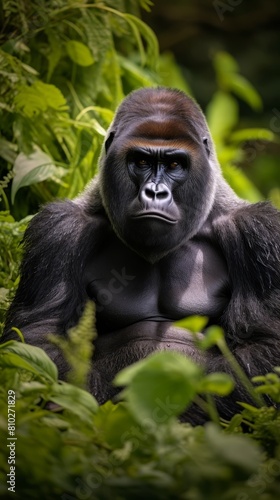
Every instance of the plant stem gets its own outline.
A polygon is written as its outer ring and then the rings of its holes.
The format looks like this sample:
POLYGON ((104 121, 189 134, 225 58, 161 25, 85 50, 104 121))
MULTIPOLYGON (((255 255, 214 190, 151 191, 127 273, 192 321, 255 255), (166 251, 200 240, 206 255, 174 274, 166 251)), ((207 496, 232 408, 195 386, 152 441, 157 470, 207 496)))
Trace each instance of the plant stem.
POLYGON ((265 406, 264 400, 255 390, 253 385, 237 361, 229 349, 223 337, 217 341, 217 345, 225 358, 227 360, 233 371, 236 375, 251 397, 254 402, 259 406, 265 406))

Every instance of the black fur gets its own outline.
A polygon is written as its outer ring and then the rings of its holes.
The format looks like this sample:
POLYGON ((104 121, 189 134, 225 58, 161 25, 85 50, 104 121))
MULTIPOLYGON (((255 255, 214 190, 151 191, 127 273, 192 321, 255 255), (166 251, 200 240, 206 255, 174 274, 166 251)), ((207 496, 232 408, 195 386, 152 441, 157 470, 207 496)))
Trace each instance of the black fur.
MULTIPOLYGON (((23 330, 26 342, 41 346, 57 363, 61 378, 66 376, 67 366, 58 348, 48 342, 47 334, 66 335, 67 329, 76 324, 87 300, 91 298, 97 303, 97 324, 99 334, 88 387, 101 403, 117 393, 110 383, 120 369, 158 349, 175 349, 205 364, 208 371, 231 371, 221 355, 215 348, 203 355, 195 349, 191 335, 171 326, 173 321, 192 314, 207 314, 211 323, 224 327, 228 345, 247 374, 251 376, 268 372, 280 362, 280 213, 268 203, 250 204, 238 198, 222 178, 209 131, 199 107, 181 92, 160 88, 142 90, 131 94, 122 104, 108 133, 100 160, 100 174, 77 200, 49 203, 32 221, 24 237, 25 254, 22 265, 20 284, 8 313, 3 341, 17 336, 10 330, 13 325, 23 330), (161 217, 168 216, 176 221, 172 226, 161 217), (176 156, 170 168, 169 151, 176 156), (144 211, 149 217, 133 218, 144 211), (181 166, 182 151, 186 153, 185 163, 181 166), (147 163, 142 159, 142 146, 147 163), (161 189, 161 198, 156 194, 161 189)), ((228 417, 236 410, 235 400, 249 400, 244 389, 239 384, 231 397, 217 401, 221 416, 228 417)), ((205 417, 198 408, 192 407, 185 417, 193 423, 201 422, 205 417)))

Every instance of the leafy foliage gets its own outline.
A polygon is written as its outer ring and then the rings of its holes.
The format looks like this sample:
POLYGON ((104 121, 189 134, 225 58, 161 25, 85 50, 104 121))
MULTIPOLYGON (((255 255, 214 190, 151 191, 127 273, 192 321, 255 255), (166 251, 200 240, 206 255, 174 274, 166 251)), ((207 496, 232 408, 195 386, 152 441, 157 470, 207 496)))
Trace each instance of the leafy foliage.
MULTIPOLYGON (((239 498, 275 500, 280 484, 279 462, 280 456, 280 413, 273 407, 256 407, 245 404, 230 422, 210 422, 202 427, 179 423, 176 417, 191 401, 201 402, 201 395, 212 404, 208 397, 213 394, 226 395, 232 390, 233 383, 221 374, 207 375, 189 359, 177 353, 167 352, 156 353, 126 369, 117 376, 116 383, 126 386, 121 402, 114 405, 110 402, 100 407, 89 393, 79 387, 57 380, 57 368, 41 349, 13 341, 0 346, 1 393, 0 428, 4 443, 8 437, 7 422, 7 393, 12 389, 16 395, 16 481, 15 498, 107 499, 111 498, 130 499, 147 497, 155 499, 187 499, 232 500, 239 498)), ((79 324, 64 343, 63 349, 66 354, 76 345, 82 355, 79 362, 86 365, 91 353, 89 346, 94 335, 94 325, 89 329, 93 314, 91 305, 85 311, 79 324)), ((266 392, 268 386, 274 389, 268 393, 278 402, 280 390, 279 368, 275 373, 257 379, 258 386, 253 391, 266 392)), ((3 445, 0 454, 0 494, 6 495, 6 475, 9 470, 7 462, 9 449, 3 445)), ((77 363, 72 356, 72 371, 77 363)))
POLYGON ((0 212, 0 244, 1 248, 0 257, 0 334, 3 324, 4 316, 10 297, 18 283, 19 264, 21 259, 21 249, 19 245, 28 222, 30 221, 31 217, 29 216, 17 223, 12 216, 7 212, 0 212))
POLYGON ((206 112, 207 120, 216 146, 218 158, 221 164, 224 176, 229 183, 240 197, 247 199, 252 202, 260 201, 263 197, 261 192, 237 165, 241 163, 245 156, 245 151, 242 146, 249 141, 275 141, 276 137, 272 131, 267 129, 244 129, 238 130, 239 114, 239 110, 237 96, 254 110, 259 110, 262 106, 261 98, 252 85, 239 73, 239 69, 235 60, 229 54, 222 52, 218 52, 214 58, 214 67, 216 71, 217 81, 219 88, 212 98, 208 105, 206 112))
MULTIPOLYGON (((30 0, 26 2, 3 1, 2 12, 3 28, 0 34, 0 96, 0 141, 0 176, 4 176, 13 168, 16 174, 12 182, 11 205, 8 200, 9 196, 5 195, 5 204, 17 219, 23 216, 22 198, 17 196, 18 190, 24 186, 31 186, 36 211, 39 204, 54 197, 75 196, 94 175, 102 141, 114 110, 126 92, 141 85, 145 74, 146 84, 155 84, 156 73, 150 76, 158 57, 157 40, 150 28, 139 19, 139 6, 149 8, 150 2, 145 0, 141 2, 112 2, 108 0, 102 3, 84 1, 80 2, 30 0), (142 76, 134 69, 133 62, 140 55, 142 76), (21 164, 25 157, 29 165, 29 175, 21 174, 17 171, 26 169, 21 164), (32 155, 38 156, 38 151, 42 157, 33 161, 32 155), (133 83, 128 83, 133 73, 133 83), (48 160, 44 160, 43 155, 48 155, 48 160)), ((5 188, 0 186, 0 192, 5 188)))
MULTIPOLYGON (((222 330, 215 327, 209 328, 203 340, 195 339, 200 349, 207 349, 214 344, 219 348, 254 401, 255 406, 242 403, 238 414, 229 422, 220 421, 214 402, 214 395, 225 396, 231 392, 234 384, 229 375, 218 373, 207 375, 190 360, 171 352, 157 353, 121 372, 115 382, 124 387, 122 401, 114 405, 110 402, 100 407, 85 388, 93 351, 92 342, 96 336, 92 305, 88 304, 79 325, 68 332, 68 339, 52 340, 62 348, 70 367, 68 383, 59 381, 56 367, 42 350, 14 341, 0 346, 0 427, 4 445, 0 452, 0 496, 7 497, 8 449, 5 445, 7 436, 7 395, 9 390, 16 391, 16 498, 105 499, 111 498, 126 499, 134 498, 208 500, 273 500, 278 497, 280 486, 280 415, 276 407, 264 407, 263 393, 276 403, 280 400, 279 367, 274 373, 248 380, 227 348, 222 330), (208 411, 211 422, 203 428, 179 423, 176 417, 194 401, 208 411)), ((74 197, 96 173, 101 144, 116 107, 126 93, 139 87, 161 83, 191 92, 171 53, 159 57, 156 36, 140 18, 140 7, 149 11, 151 0, 105 0, 101 2, 54 0, 5 0, 0 3, 0 182, 0 328, 3 323, 6 307, 16 286, 21 252, 20 242, 27 224, 41 203, 60 197, 74 197)), ((269 141, 275 139, 271 131, 264 129, 239 129, 238 98, 256 110, 261 109, 261 99, 253 87, 240 73, 235 61, 228 54, 219 53, 214 60, 218 89, 208 106, 207 116, 217 147, 217 151, 225 176, 240 196, 256 201, 262 198, 260 190, 234 165, 243 159, 242 144, 256 140, 269 141)), ((178 322, 178 326, 197 332, 206 325, 207 318, 194 317, 178 322)), ((273 199, 278 201, 279 189, 271 187, 273 199)))

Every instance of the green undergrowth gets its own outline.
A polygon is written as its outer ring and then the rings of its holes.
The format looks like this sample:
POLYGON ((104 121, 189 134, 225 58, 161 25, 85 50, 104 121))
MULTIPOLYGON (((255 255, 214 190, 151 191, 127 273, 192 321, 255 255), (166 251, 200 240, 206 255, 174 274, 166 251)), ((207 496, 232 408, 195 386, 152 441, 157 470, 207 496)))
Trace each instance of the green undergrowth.
MULTIPOLYGON (((280 489, 280 413, 274 406, 266 407, 260 398, 267 393, 275 404, 280 402, 280 369, 276 368, 272 373, 247 382, 257 404, 251 405, 240 403, 240 411, 228 422, 218 418, 215 412, 214 396, 224 397, 233 389, 233 382, 226 373, 208 375, 191 360, 175 352, 158 352, 122 371, 117 377, 115 383, 123 387, 120 401, 116 404, 109 402, 99 407, 95 399, 86 391, 86 381, 92 355, 92 341, 95 337, 93 304, 89 303, 78 326, 70 330, 67 341, 60 345, 72 367, 70 378, 72 383, 58 381, 57 367, 41 349, 14 340, 0 346, 1 399, 0 497, 42 499, 59 498, 63 500, 141 499, 146 497, 150 499, 231 500, 277 500, 280 489), (204 407, 210 413, 210 421, 204 426, 194 426, 178 421, 178 415, 194 401, 199 404, 203 401, 204 407), (11 467, 8 463, 11 443, 15 444, 15 493, 8 492, 7 475, 11 467), (11 419, 8 428, 8 402, 16 414, 15 425, 11 419), (15 407, 11 402, 15 393, 15 407)), ((221 331, 213 327, 206 332, 204 349, 215 343, 222 351, 226 345, 221 331)), ((187 326, 196 330, 200 324, 195 317, 187 326)))

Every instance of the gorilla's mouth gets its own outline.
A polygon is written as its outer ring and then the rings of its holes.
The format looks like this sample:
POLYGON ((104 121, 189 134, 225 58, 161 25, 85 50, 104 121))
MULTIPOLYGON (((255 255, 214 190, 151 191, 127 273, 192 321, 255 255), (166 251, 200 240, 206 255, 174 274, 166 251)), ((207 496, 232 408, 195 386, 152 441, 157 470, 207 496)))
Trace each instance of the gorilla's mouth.
POLYGON ((139 212, 138 214, 134 215, 133 216, 134 219, 140 219, 151 218, 160 220, 170 224, 175 224, 179 221, 178 220, 173 218, 165 213, 160 212, 156 211, 145 211, 143 212, 139 212))

